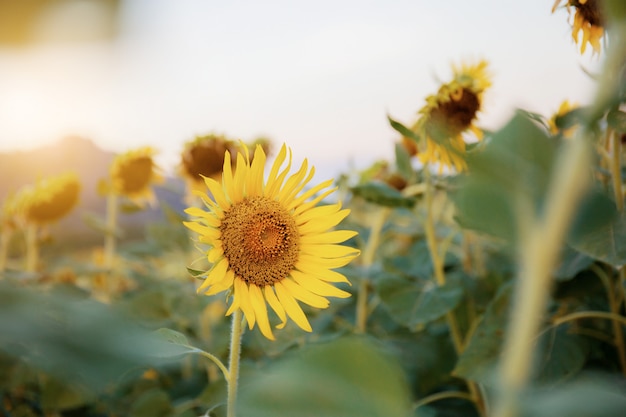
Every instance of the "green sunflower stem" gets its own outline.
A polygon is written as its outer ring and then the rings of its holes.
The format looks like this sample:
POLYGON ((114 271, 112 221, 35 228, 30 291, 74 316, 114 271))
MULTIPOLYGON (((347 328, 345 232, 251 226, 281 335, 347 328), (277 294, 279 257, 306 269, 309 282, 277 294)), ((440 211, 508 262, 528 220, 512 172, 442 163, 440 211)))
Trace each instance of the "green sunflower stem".
POLYGON ((38 232, 38 228, 36 224, 31 223, 27 225, 26 232, 26 244, 27 248, 26 259, 26 268, 25 266, 27 272, 35 272, 39 261, 38 232))
POLYGON ((232 323, 230 349, 229 364, 227 383, 228 388, 227 403, 227 417, 236 417, 236 403, 238 387, 239 366, 240 358, 241 343, 243 332, 242 319, 243 317, 241 309, 236 309, 232 317, 232 323))
MULTIPOLYGON (((371 227, 367 245, 364 250, 362 257, 362 264, 366 272, 373 265, 375 254, 379 244, 381 232, 385 222, 391 210, 389 207, 377 207, 374 219, 371 227)), ((365 333, 368 313, 368 297, 369 279, 367 276, 363 276, 360 281, 357 295, 356 312, 356 333, 365 333)))
POLYGON ((499 373, 501 390, 494 409, 493 417, 517 417, 520 413, 520 398, 531 376, 536 337, 544 318, 544 314, 551 288, 553 269, 558 257, 564 237, 580 200, 589 181, 589 150, 583 135, 588 132, 581 132, 569 143, 557 165, 550 186, 542 215, 531 220, 529 230, 520 239, 520 263, 510 321, 504 344, 499 373))

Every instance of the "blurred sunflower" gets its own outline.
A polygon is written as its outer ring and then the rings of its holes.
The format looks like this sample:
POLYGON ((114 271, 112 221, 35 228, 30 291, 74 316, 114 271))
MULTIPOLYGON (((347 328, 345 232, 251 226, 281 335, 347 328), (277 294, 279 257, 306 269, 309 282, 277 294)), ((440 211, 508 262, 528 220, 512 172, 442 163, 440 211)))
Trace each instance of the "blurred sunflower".
POLYGON ((138 149, 129 151, 116 157, 113 162, 110 171, 110 177, 111 183, 105 186, 105 192, 112 192, 115 194, 124 196, 138 204, 142 204, 145 200, 151 204, 156 200, 151 185, 162 182, 163 178, 158 171, 158 168, 154 162, 153 157, 157 151, 150 147, 144 147, 138 149))
POLYGON ((475 126, 474 122, 482 105, 484 92, 491 84, 488 73, 486 61, 482 61, 475 65, 463 65, 459 67, 453 66, 453 80, 440 86, 437 94, 426 97, 426 105, 419 111, 420 117, 412 127, 416 134, 421 137, 423 141, 421 145, 426 148, 418 150, 418 157, 422 163, 431 162, 440 162, 440 170, 445 166, 453 166, 459 171, 466 170, 466 164, 464 159, 465 143, 462 134, 467 131, 472 131, 478 139, 482 139, 482 131, 475 126))
MULTIPOLYGON (((582 55, 585 51, 588 43, 592 46, 594 53, 600 53, 601 49, 600 39, 604 36, 604 18, 600 4, 600 0, 566 0, 565 6, 570 13, 570 6, 576 9, 573 23, 572 24, 572 36, 575 43, 580 44, 580 52, 582 55), (579 34, 582 30, 582 38, 579 40, 579 34)), ((556 0, 552 9, 552 13, 564 1, 562 0, 556 0)))
POLYGON ((202 177, 210 177, 220 182, 226 151, 232 152, 235 148, 235 143, 222 135, 209 134, 204 136, 197 136, 194 140, 187 142, 181 155, 180 173, 187 182, 189 190, 202 190, 204 186, 204 181, 202 177))
POLYGON ((577 104, 571 103, 567 100, 564 100, 559 107, 559 109, 552 116, 548 121, 548 126, 551 134, 555 135, 561 132, 564 138, 570 138, 577 127, 574 125, 564 128, 559 128, 556 123, 564 116, 576 109, 580 106, 577 104))
POLYGON ((55 222, 67 215, 76 205, 78 201, 81 188, 81 185, 77 175, 73 173, 68 173, 54 177, 51 177, 37 182, 34 186, 24 189, 17 198, 17 209, 27 223, 39 225, 43 225, 55 222))
MULTIPOLYGON (((203 191, 205 186, 203 177, 214 178, 217 182, 221 181, 222 170, 226 151, 231 155, 231 162, 236 162, 233 160, 240 143, 230 139, 223 135, 209 134, 210 135, 197 136, 194 140, 187 142, 181 155, 181 162, 179 172, 182 177, 186 180, 187 188, 190 192, 197 191, 203 191)), ((261 137, 251 144, 252 148, 257 144, 262 146, 267 155, 270 145, 270 141, 261 137)))
POLYGON ((312 331, 310 324, 298 301, 317 308, 326 308, 330 304, 326 297, 349 297, 350 293, 337 288, 329 283, 348 282, 345 276, 332 270, 347 264, 359 254, 359 250, 339 244, 355 236, 356 232, 345 230, 328 231, 349 215, 349 210, 341 208, 341 203, 315 206, 337 188, 329 188, 334 180, 324 182, 302 192, 314 175, 314 167, 309 171, 306 159, 295 174, 288 176, 291 165, 291 150, 283 145, 264 183, 265 151, 258 144, 251 159, 247 146, 242 144, 236 159, 236 170, 231 165, 230 153, 226 153, 221 184, 208 177, 205 182, 212 199, 207 194, 198 193, 209 210, 193 207, 185 211, 199 220, 184 223, 187 227, 200 235, 199 241, 212 246, 206 256, 213 265, 198 291, 210 296, 227 290, 233 297, 226 316, 240 308, 251 330, 256 322, 262 334, 269 339, 275 339, 270 326, 266 302, 281 320, 277 328, 285 326, 288 315, 303 331, 312 331), (287 159, 286 167, 280 170, 287 159), (309 201, 318 192, 318 196, 309 201))

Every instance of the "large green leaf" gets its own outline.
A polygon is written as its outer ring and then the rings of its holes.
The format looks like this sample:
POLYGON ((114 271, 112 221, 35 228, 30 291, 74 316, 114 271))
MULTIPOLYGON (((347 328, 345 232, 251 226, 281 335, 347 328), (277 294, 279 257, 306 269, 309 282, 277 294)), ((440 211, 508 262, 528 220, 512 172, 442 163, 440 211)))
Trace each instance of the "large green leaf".
POLYGON ((576 236, 570 239, 570 243, 575 249, 596 259, 607 263, 619 268, 626 263, 626 215, 622 213, 621 215, 616 216, 609 222, 594 228, 586 233, 580 233, 576 236))
POLYGON ((560 326, 559 328, 553 329, 544 333, 539 340, 538 362, 537 364, 538 374, 535 380, 541 384, 556 384, 572 377, 581 371, 587 358, 588 350, 588 346, 585 340, 575 334, 569 333, 567 326, 560 326))
POLYGON ((456 365, 453 374, 471 380, 488 385, 493 384, 495 368, 499 357, 508 321, 511 293, 511 286, 507 284, 491 302, 456 365))
POLYGON ((514 243, 516 235, 516 204, 521 198, 529 201, 540 210, 551 172, 556 152, 556 143, 523 112, 519 112, 504 128, 490 136, 481 151, 467 154, 469 175, 458 178, 456 192, 452 193, 452 197, 457 207, 457 219, 462 226, 482 231, 514 243))
POLYGON ((372 203, 384 206, 393 207, 413 207, 417 201, 415 197, 406 197, 397 190, 382 182, 372 181, 367 183, 353 187, 352 190, 353 194, 362 198, 372 203))
POLYGON ((261 417, 319 417, 406 417, 410 411, 410 393, 400 366, 371 341, 361 338, 345 338, 321 345, 314 345, 296 352, 288 358, 273 364, 247 380, 247 384, 241 388, 237 415, 261 417))
POLYGON ((456 307, 463 296, 463 288, 455 283, 448 283, 443 286, 437 286, 434 282, 426 280, 419 281, 391 275, 384 279, 377 281, 376 290, 383 304, 395 320, 411 329, 438 319, 456 307))

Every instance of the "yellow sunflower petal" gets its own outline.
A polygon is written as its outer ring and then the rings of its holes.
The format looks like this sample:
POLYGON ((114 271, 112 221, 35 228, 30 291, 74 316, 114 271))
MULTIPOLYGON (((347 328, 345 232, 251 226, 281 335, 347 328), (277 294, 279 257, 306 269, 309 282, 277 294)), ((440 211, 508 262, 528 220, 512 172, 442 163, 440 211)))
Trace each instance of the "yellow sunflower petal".
POLYGON ((269 305, 270 305, 281 321, 279 325, 275 326, 280 329, 284 327, 286 323, 287 317, 285 311, 283 307, 278 299, 275 294, 272 286, 265 286, 264 291, 265 297, 269 305))
POLYGON ((346 265, 360 253, 358 250, 354 256, 347 256, 340 258, 328 259, 330 258, 320 258, 313 256, 305 254, 301 254, 298 262, 316 264, 329 269, 342 267, 346 265))
POLYGON ((309 202, 306 202, 296 206, 294 206, 294 214, 297 215, 313 207, 329 195, 336 191, 339 187, 334 187, 322 193, 309 202))
POLYGON ((278 298, 286 313, 300 328, 308 332, 313 331, 306 316, 297 302, 286 288, 282 284, 282 282, 276 282, 274 286, 278 298))
POLYGON ((318 206, 305 211, 297 217, 297 224, 301 225, 311 220, 318 218, 325 218, 329 216, 338 212, 341 208, 341 203, 336 203, 338 204, 333 204, 318 206))
POLYGON ((356 231, 344 230, 336 230, 330 232, 315 234, 310 234, 304 235, 300 237, 300 242, 302 245, 313 244, 328 244, 345 242, 358 234, 356 231))
POLYGON ((313 307, 323 309, 328 307, 330 303, 327 299, 312 292, 308 289, 300 285, 296 282, 288 278, 281 281, 281 283, 290 293, 295 299, 303 302, 313 307))
POLYGON ((258 286, 254 285, 249 285, 249 295, 251 304, 254 311, 257 322, 262 333, 265 337, 271 340, 275 340, 271 330, 271 327, 269 322, 265 299, 261 290, 258 286))
POLYGON ((243 199, 245 191, 245 185, 249 170, 249 168, 242 154, 238 153, 237 157, 237 161, 236 170, 234 174, 234 188, 233 203, 239 202, 243 199))
POLYGON ((235 190, 233 174, 232 170, 231 157, 230 152, 226 150, 225 154, 223 167, 222 180, 223 186, 228 197, 232 201, 235 194, 235 190))
POLYGON ((312 233, 319 233, 323 231, 327 230, 339 224, 343 219, 349 215, 350 211, 349 209, 345 209, 324 218, 317 218, 308 222, 308 223, 299 226, 300 233, 304 235, 312 233))
POLYGON ((186 221, 182 223, 188 228, 202 236, 212 236, 219 237, 219 230, 212 227, 205 226, 196 222, 188 222, 186 221), (218 233, 216 236, 216 232, 218 233))
POLYGON ((269 188, 273 187, 274 182, 275 182, 280 168, 284 162, 287 155, 287 148, 285 144, 283 144, 273 164, 269 175, 266 183, 266 187, 269 188))
POLYGON ((208 251, 207 256, 207 260, 212 263, 215 263, 219 258, 223 256, 223 250, 221 246, 222 245, 215 245, 208 251))
POLYGON ((310 275, 324 281, 336 283, 342 282, 351 285, 348 279, 342 274, 333 270, 316 265, 305 264, 299 263, 301 264, 296 265, 297 270, 291 272, 294 273, 302 273, 306 275, 310 275))
POLYGON ((252 329, 255 323, 255 313, 253 307, 252 309, 249 293, 249 289, 248 284, 239 278, 234 278, 234 296, 239 298, 239 305, 248 323, 249 329, 252 329))
POLYGON ((234 272, 231 270, 227 270, 225 274, 221 278, 221 279, 214 283, 205 293, 205 295, 213 295, 217 294, 221 292, 232 288, 234 284, 234 272))
POLYGON ((308 199, 320 191, 331 186, 334 181, 335 180, 331 179, 323 182, 319 184, 304 192, 303 194, 296 198, 287 206, 288 210, 294 209, 308 199))
POLYGON ((250 172, 248 177, 247 190, 247 195, 252 196, 259 196, 263 194, 263 183, 264 169, 266 161, 266 156, 261 146, 259 144, 255 151, 253 160, 251 166, 250 172))
POLYGON ((228 262, 226 259, 222 259, 219 263, 213 265, 212 269, 209 272, 203 283, 201 285, 197 290, 198 293, 202 292, 205 289, 219 280, 224 276, 226 271, 228 267, 228 262))
POLYGON ((296 282, 309 291, 323 297, 328 297, 347 298, 351 296, 351 294, 323 281, 311 276, 300 273, 296 273, 299 271, 293 271, 292 276, 296 282))
POLYGON ((351 255, 354 255, 358 253, 358 250, 354 248, 347 246, 331 244, 327 245, 307 245, 302 247, 301 253, 305 253, 314 256, 325 258, 338 258, 351 255))
POLYGON ((206 185, 210 192, 213 199, 220 208, 226 210, 231 206, 227 199, 222 188, 218 182, 211 178, 204 177, 204 181, 206 185))

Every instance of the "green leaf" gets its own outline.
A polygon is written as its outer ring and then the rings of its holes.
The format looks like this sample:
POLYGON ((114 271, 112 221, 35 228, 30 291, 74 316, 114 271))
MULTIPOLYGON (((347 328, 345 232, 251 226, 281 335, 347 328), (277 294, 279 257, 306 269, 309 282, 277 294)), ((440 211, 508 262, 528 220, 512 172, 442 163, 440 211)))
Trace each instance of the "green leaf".
POLYGON ((537 390, 529 392, 520 402, 522 406, 521 417, 551 417, 556 416, 579 417, 609 417, 622 416, 626 407, 626 397, 623 387, 623 379, 593 378, 585 377, 585 378, 545 390, 537 390))
POLYGON ((368 339, 360 338, 344 338, 319 345, 314 345, 296 352, 288 358, 268 366, 249 378, 245 390, 240 390, 240 401, 238 405, 238 415, 261 417, 319 417, 406 417, 410 411, 410 393, 401 366, 368 339))
POLYGON ((411 160, 410 156, 404 147, 399 143, 395 143, 395 151, 396 163, 398 171, 403 178, 408 180, 412 177, 413 173, 413 169, 411 164, 411 160))
POLYGON ((398 191, 384 183, 372 181, 365 184, 355 186, 352 189, 353 194, 362 198, 372 203, 390 207, 413 207, 416 202, 416 198, 412 197, 406 197, 398 191))
POLYGON ((473 152, 467 156, 469 174, 458 178, 456 191, 451 196, 457 208, 457 220, 462 226, 485 232, 514 243, 516 236, 516 203, 520 198, 530 201, 539 213, 542 207, 544 197, 551 174, 556 152, 556 142, 549 138, 546 133, 522 112, 518 112, 514 118, 503 128, 492 135, 480 152, 473 152))
POLYGON ((410 129, 405 126, 401 123, 396 121, 389 116, 387 116, 389 122, 392 128, 397 131, 404 136, 413 140, 418 143, 420 142, 420 137, 414 132, 410 129))
POLYGON ((607 122, 609 126, 619 133, 626 133, 626 112, 618 110, 611 110, 607 115, 607 122))
POLYGON ((569 333, 567 326, 562 326, 544 333, 538 343, 541 347, 537 367, 539 371, 536 381, 541 384, 556 384, 572 377, 582 370, 587 358, 588 347, 584 340, 574 334, 569 333))
POLYGON ((579 235, 570 240, 571 246, 577 250, 594 258, 600 260, 618 268, 626 264, 626 215, 622 213, 611 221, 601 227, 597 227, 589 232, 579 235))
POLYGON ((431 281, 424 281, 420 282, 397 277, 391 276, 377 282, 377 291, 382 302, 395 320, 411 329, 438 319, 457 306, 463 295, 463 290, 461 286, 450 282, 443 286, 438 286, 431 281))
POLYGON ((203 279, 203 275, 207 274, 206 273, 206 271, 192 269, 188 267, 186 268, 188 272, 192 277, 200 279, 203 279))
POLYGON ((561 261, 557 268, 553 274, 557 281, 566 281, 574 278, 577 274, 590 267, 594 260, 590 257, 573 249, 569 246, 566 245, 563 250, 560 257, 561 261))
POLYGON ((488 385, 493 385, 494 373, 500 353, 508 320, 512 286, 506 285, 496 296, 489 305, 480 322, 473 333, 471 338, 465 349, 459 358, 453 373, 454 375, 488 385))
POLYGON ((175 344, 181 345, 188 346, 189 344, 187 337, 183 334, 177 331, 171 329, 165 328, 161 328, 155 331, 155 333, 157 336, 168 342, 175 344))
POLYGON ((130 417, 168 417, 173 415, 174 409, 167 393, 161 389, 155 388, 142 393, 132 404, 130 408, 130 417))

